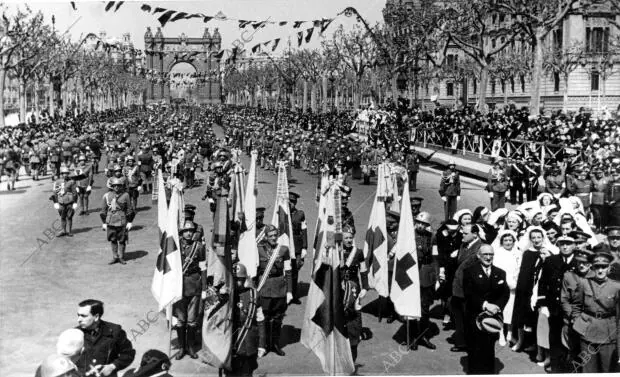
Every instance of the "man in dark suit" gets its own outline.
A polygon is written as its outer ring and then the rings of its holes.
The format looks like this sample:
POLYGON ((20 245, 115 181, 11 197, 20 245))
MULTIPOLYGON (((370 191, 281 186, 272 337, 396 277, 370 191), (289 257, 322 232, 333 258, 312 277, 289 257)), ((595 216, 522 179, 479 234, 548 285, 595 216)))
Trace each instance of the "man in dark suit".
POLYGON ((551 354, 550 359, 551 363, 549 367, 546 371, 554 373, 562 373, 569 372, 566 359, 567 351, 562 343, 562 328, 564 323, 562 305, 561 299, 564 275, 568 271, 575 272, 577 268, 577 262, 573 257, 575 246, 575 242, 574 238, 567 236, 558 237, 557 244, 560 250, 560 254, 552 255, 545 259, 539 283, 538 297, 539 297, 537 306, 540 308, 540 312, 545 314, 549 319, 549 342, 551 354))
POLYGON ((450 304, 455 324, 456 330, 452 337, 454 341, 454 345, 451 349, 452 352, 462 352, 466 350, 465 333, 466 325, 465 318, 465 295, 463 287, 463 271, 477 262, 476 256, 482 244, 479 234, 480 229, 476 224, 464 226, 461 230, 462 238, 462 243, 457 256, 457 267, 452 285, 452 295, 450 304))
POLYGON ((84 349, 77 363, 76 363, 80 372, 85 374, 95 370, 102 376, 117 376, 117 372, 128 367, 133 361, 135 357, 135 351, 130 340, 128 339, 125 331, 119 325, 104 321, 101 318, 104 312, 103 303, 98 300, 88 299, 79 303, 78 312, 78 328, 84 332, 84 349))
POLYGON ((467 374, 495 374, 495 342, 499 336, 478 328, 476 321, 477 316, 484 311, 488 312, 494 316, 501 313, 509 298, 509 289, 507 284, 505 271, 493 265, 494 249, 487 244, 480 246, 477 255, 478 261, 464 270, 463 275, 463 288, 466 299, 466 318, 468 365, 467 374))

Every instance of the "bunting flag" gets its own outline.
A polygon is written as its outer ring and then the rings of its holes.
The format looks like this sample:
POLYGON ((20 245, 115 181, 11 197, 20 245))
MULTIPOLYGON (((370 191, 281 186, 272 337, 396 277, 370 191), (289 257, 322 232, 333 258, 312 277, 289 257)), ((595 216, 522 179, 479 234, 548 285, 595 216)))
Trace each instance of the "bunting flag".
POLYGON ((339 237, 335 237, 337 225, 340 221, 336 219, 334 193, 337 188, 333 185, 324 196, 325 205, 324 210, 319 212, 319 219, 321 239, 319 249, 314 252, 320 256, 315 258, 315 262, 306 305, 300 341, 303 345, 314 352, 319 359, 325 373, 329 375, 351 375, 355 369, 345 325, 343 295, 340 276, 340 245, 334 241, 339 237))
POLYGON ((176 11, 172 10, 169 10, 165 12, 158 18, 158 20, 163 28, 169 20, 176 11))
POLYGON ((280 23, 279 21, 279 26, 284 26, 288 24, 288 22, 286 21, 281 21, 280 23))
POLYGON ((258 44, 251 48, 252 53, 255 53, 260 50, 261 44, 258 44))
MULTIPOLYGON (((371 211, 368 227, 365 238, 365 242, 363 252, 366 264, 369 268, 369 283, 370 287, 375 289, 380 296, 384 297, 388 297, 388 255, 385 202, 382 199, 383 195, 380 191, 380 184, 378 184, 377 192, 375 198, 371 211)), ((378 178, 382 178, 382 172, 381 170, 385 168, 384 163, 379 166, 378 178)))
POLYGON ((240 20, 239 21, 239 28, 243 29, 244 28, 248 25, 251 24, 252 21, 240 20))
POLYGON ((302 43, 303 39, 303 32, 299 32, 297 33, 298 43, 298 47, 300 47, 302 43))
POLYGON ((74 11, 75 11, 77 10, 76 5, 77 4, 73 1, 70 2, 70 3, 74 11))
POLYGON ((308 43, 309 43, 313 34, 314 30, 313 26, 312 28, 309 28, 306 30, 307 34, 305 38, 305 42, 308 43))
POLYGON ((174 186, 169 206, 167 205, 164 185, 161 170, 158 170, 158 219, 160 247, 151 287, 151 291, 155 299, 158 303, 158 310, 160 311, 169 306, 182 297, 183 280, 182 265, 179 243, 178 232, 178 217, 181 192, 174 186))
POLYGON ((327 19, 322 21, 321 26, 320 34, 323 34, 325 31, 334 20, 333 18, 331 19, 327 19))
POLYGON ((142 4, 141 6, 141 10, 146 12, 150 12, 151 10, 151 6, 147 4, 142 4))
POLYGON ((276 199, 271 223, 279 230, 278 245, 279 245, 288 247, 291 260, 296 259, 295 252, 295 248, 292 231, 293 231, 290 212, 288 182, 286 173, 286 169, 283 162, 279 162, 278 167, 278 175, 276 199))
POLYGON ((257 194, 256 173, 257 158, 258 154, 255 150, 251 154, 251 159, 249 172, 245 190, 244 207, 246 230, 241 234, 239 239, 238 254, 239 260, 246 268, 248 276, 251 278, 257 277, 258 257, 258 250, 256 240, 256 226, 255 228, 257 194))
POLYGON ((281 39, 280 38, 276 38, 274 41, 273 39, 274 43, 271 50, 273 51, 271 52, 275 51, 278 46, 279 43, 281 39))
POLYGON ((232 318, 234 301, 230 299, 234 296, 234 282, 232 274, 232 260, 229 230, 229 225, 227 194, 223 192, 218 194, 216 200, 216 214, 215 221, 224 221, 225 227, 223 235, 218 235, 214 230, 211 242, 211 249, 208 254, 207 275, 213 282, 212 289, 206 302, 202 330, 202 338, 203 346, 199 355, 204 362, 215 367, 227 370, 231 370, 231 363, 233 339, 233 323, 232 318))
POLYGON ((294 24, 293 28, 294 27, 296 29, 300 27, 301 27, 301 25, 306 21, 295 21, 294 24))
POLYGON ((391 285, 390 297, 398 314, 405 317, 417 318, 421 318, 421 303, 418 262, 417 257, 417 249, 414 235, 414 220, 410 205, 409 184, 407 179, 404 184, 399 226, 397 239, 393 249, 395 254, 394 259, 394 267, 391 285))

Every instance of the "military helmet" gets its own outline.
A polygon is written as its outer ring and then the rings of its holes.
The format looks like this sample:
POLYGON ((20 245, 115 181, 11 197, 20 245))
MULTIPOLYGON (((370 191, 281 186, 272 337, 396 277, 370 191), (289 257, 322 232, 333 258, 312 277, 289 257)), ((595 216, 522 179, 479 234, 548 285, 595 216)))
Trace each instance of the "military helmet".
POLYGON ((431 216, 428 212, 424 211, 422 212, 421 212, 415 217, 415 221, 423 223, 430 225, 432 220, 431 221, 431 216))
POLYGON ((179 228, 179 232, 183 232, 188 230, 195 231, 196 228, 194 223, 193 222, 188 220, 184 222, 183 226, 179 228))
POLYGON ((61 166, 60 168, 60 172, 61 174, 66 173, 68 174, 70 172, 68 168, 69 167, 63 166, 61 166))
POLYGON ((41 373, 41 377, 57 377, 65 375, 65 373, 72 371, 77 371, 77 367, 68 357, 61 355, 54 354, 47 357, 43 362, 40 367, 41 373))
POLYGON ((114 171, 122 171, 122 170, 121 166, 117 164, 118 165, 114 165, 113 170, 114 171))
POLYGON ((114 178, 111 179, 110 184, 112 186, 120 185, 121 187, 123 184, 123 183, 122 179, 114 177, 114 178))

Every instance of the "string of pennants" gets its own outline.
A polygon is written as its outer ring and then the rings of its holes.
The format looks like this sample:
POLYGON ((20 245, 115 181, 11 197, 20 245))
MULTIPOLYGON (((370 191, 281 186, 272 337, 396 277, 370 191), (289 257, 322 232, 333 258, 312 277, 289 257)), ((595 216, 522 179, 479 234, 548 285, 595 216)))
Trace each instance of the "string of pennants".
POLYGON ((131 51, 137 55, 142 55, 142 50, 136 49, 132 47, 127 46, 123 46, 121 42, 118 41, 113 43, 109 43, 99 38, 96 34, 91 32, 87 34, 84 38, 84 40, 96 39, 97 41, 94 49, 95 51, 101 49, 107 53, 108 53, 112 50, 117 50, 122 52, 131 51))
MULTIPOLYGON (((271 25, 285 26, 292 25, 293 29, 304 29, 296 32, 298 48, 304 43, 309 43, 314 35, 322 35, 325 31, 336 18, 325 18, 313 20, 279 21, 265 20, 261 21, 257 20, 245 20, 228 17, 219 11, 216 15, 206 15, 202 13, 191 13, 164 8, 143 3, 140 7, 142 11, 156 16, 162 27, 171 22, 175 22, 180 20, 201 19, 206 23, 214 19, 220 21, 237 21, 240 29, 251 27, 255 30, 271 25), (316 29, 321 29, 318 33, 313 32, 316 29)), ((252 53, 263 52, 269 48, 274 52, 279 45, 281 38, 275 38, 275 39, 256 44, 251 49, 252 53)), ((117 12, 125 2, 123 1, 107 1, 105 7, 105 11, 117 12)), ((221 59, 225 51, 223 50, 214 55, 215 58, 221 59)), ((349 8, 339 13, 336 17, 347 12, 349 8)), ((77 10, 75 2, 71 2, 73 9, 77 10)), ((107 43, 105 47, 110 47, 107 43)))

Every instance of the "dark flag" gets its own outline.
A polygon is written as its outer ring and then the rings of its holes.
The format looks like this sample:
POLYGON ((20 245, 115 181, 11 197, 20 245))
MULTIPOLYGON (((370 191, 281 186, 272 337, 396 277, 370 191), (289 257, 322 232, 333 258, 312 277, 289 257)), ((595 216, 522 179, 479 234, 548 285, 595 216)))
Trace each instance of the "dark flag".
POLYGON ((278 46, 279 42, 280 42, 280 38, 278 38, 274 40, 274 43, 272 47, 272 51, 275 51, 278 46))
POLYGON ((307 29, 307 34, 305 40, 306 43, 309 43, 311 39, 313 34, 314 28, 312 27, 307 29))
POLYGON ((175 12, 176 14, 176 11, 174 10, 168 10, 158 18, 158 20, 163 28, 165 25, 170 19, 175 12))

